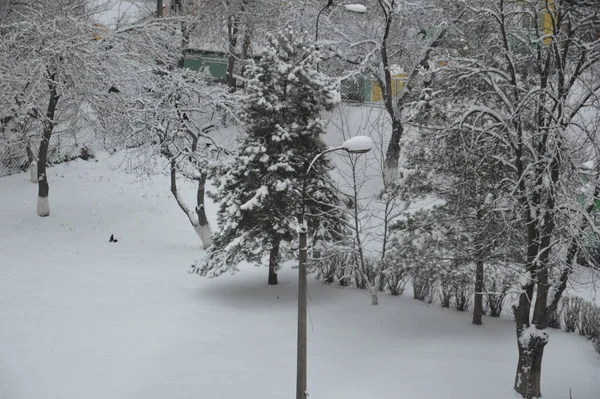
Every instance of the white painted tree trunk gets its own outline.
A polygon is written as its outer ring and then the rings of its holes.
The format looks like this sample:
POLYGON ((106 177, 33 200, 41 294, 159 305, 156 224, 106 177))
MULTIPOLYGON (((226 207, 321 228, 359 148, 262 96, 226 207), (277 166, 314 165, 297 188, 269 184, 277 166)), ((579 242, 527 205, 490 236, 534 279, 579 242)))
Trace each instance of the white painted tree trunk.
POLYGON ((172 172, 171 192, 172 192, 174 198, 182 210, 186 215, 188 219, 201 241, 204 250, 212 245, 212 232, 209 223, 201 224, 197 214, 187 206, 181 197, 178 190, 177 191, 176 182, 172 172))
POLYGON ((206 249, 212 245, 212 232, 209 224, 205 225, 193 224, 193 222, 192 221, 193 226, 201 241, 203 246, 203 249, 206 249))
POLYGON ((384 185, 385 187, 389 186, 394 182, 394 178, 397 172, 397 169, 385 164, 384 166, 383 175, 384 185))
POLYGON ((372 305, 378 305, 378 295, 377 291, 371 293, 372 303, 372 305))
POLYGON ((37 207, 37 212, 40 217, 45 217, 50 215, 49 204, 49 202, 48 197, 42 197, 38 196, 37 207))
POLYGON ((366 274, 359 268, 360 275, 361 275, 365 282, 366 287, 371 297, 372 303, 372 305, 378 305, 378 296, 381 282, 377 276, 374 286, 371 282, 370 282, 366 274))
POLYGON ((30 181, 33 183, 38 183, 37 175, 38 173, 37 161, 32 161, 30 164, 29 168, 30 174, 30 181))

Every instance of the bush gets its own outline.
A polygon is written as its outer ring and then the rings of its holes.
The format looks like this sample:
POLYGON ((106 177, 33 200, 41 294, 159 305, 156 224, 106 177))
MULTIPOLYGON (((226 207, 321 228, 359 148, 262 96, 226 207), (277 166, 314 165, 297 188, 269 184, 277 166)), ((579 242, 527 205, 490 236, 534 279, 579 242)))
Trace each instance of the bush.
POLYGON ((452 291, 454 299, 453 306, 457 311, 468 311, 471 301, 471 297, 474 291, 472 279, 474 272, 472 268, 467 266, 463 266, 451 271, 452 291))
POLYGON ((443 308, 449 308, 451 304, 453 295, 453 291, 451 283, 448 279, 440 279, 439 294, 440 303, 443 308))
POLYGON ((500 317, 510 289, 513 287, 516 281, 516 274, 502 264, 495 264, 491 263, 487 269, 485 274, 484 289, 487 311, 491 317, 500 317))
POLYGON ((352 275, 353 270, 345 263, 341 265, 343 266, 337 268, 335 273, 335 277, 337 280, 339 285, 344 286, 349 286, 351 283, 353 278, 352 275))
POLYGON ((80 149, 79 159, 80 158, 84 160, 88 160, 92 158, 94 158, 94 156, 91 149, 88 145, 83 145, 80 149))
POLYGON ((435 294, 435 280, 430 277, 423 275, 413 275, 412 279, 413 289, 413 297, 418 300, 425 301, 431 303, 435 294))
POLYGON ((492 286, 491 290, 485 292, 487 301, 486 300, 488 310, 491 317, 500 317, 503 309, 504 302, 506 297, 507 289, 502 289, 501 291, 497 291, 497 289, 492 286))
POLYGON ((549 314, 548 327, 558 329, 562 328, 561 327, 561 320, 562 316, 560 303, 555 310, 549 314))
POLYGON ((449 265, 446 264, 440 267, 439 278, 439 288, 438 292, 440 303, 443 308, 448 308, 451 306, 453 295, 454 297, 453 277, 449 265))
POLYGON ((338 269, 338 264, 337 260, 329 259, 331 260, 318 262, 316 266, 317 272, 316 279, 323 279, 326 284, 332 284, 335 282, 338 269))
POLYGON ((353 256, 354 270, 354 276, 355 286, 360 289, 365 289, 369 286, 374 287, 381 281, 381 285, 379 287, 379 291, 383 291, 386 283, 385 279, 386 279, 385 275, 382 271, 381 264, 378 260, 369 257, 365 257, 363 263, 361 264, 359 259, 353 256), (383 278, 383 281, 379 280, 383 278))
POLYGON ((385 282, 385 286, 388 291, 391 295, 397 296, 402 295, 405 289, 406 285, 408 281, 408 275, 407 270, 399 267, 397 268, 387 268, 384 275, 386 280, 385 282))
POLYGON ((598 327, 597 316, 597 309, 592 303, 587 301, 583 301, 580 311, 579 330, 579 335, 587 337, 591 339, 594 338, 598 327))
POLYGON ((563 298, 562 311, 562 316, 564 328, 565 332, 575 332, 579 326, 581 310, 584 301, 582 298, 576 297, 567 296, 563 298))
POLYGON ((555 328, 562 326, 566 332, 571 332, 578 331, 580 335, 584 336, 591 340, 596 351, 600 354, 600 309, 593 303, 582 298, 565 295, 561 300, 556 311, 551 314, 551 318, 548 325, 555 328))
POLYGON ((464 284, 460 282, 454 286, 454 308, 459 311, 468 311, 471 301, 471 295, 473 291, 470 284, 464 284))
POLYGON ((340 252, 332 253, 322 252, 322 258, 311 260, 309 266, 312 270, 316 270, 316 279, 323 279, 326 284, 333 284, 337 281, 341 286, 348 286, 352 278, 352 274, 354 270, 354 257, 352 254, 340 252))

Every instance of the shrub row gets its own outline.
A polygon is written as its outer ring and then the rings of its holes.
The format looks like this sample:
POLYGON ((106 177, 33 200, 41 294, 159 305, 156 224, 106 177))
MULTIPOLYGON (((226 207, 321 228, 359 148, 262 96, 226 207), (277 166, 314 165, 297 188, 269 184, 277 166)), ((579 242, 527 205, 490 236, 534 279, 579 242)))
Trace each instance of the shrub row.
MULTIPOLYGON (((474 271, 471 267, 449 267, 437 264, 435 268, 377 268, 377 263, 372 260, 365 261, 365 270, 360 272, 354 256, 350 254, 332 254, 311 262, 311 269, 316 272, 316 277, 323 280, 328 284, 338 284, 344 286, 353 286, 360 289, 366 289, 365 275, 373 285, 377 275, 384 279, 381 288, 395 296, 403 294, 408 283, 412 283, 414 299, 431 303, 437 299, 442 307, 453 308, 459 311, 468 311, 472 300, 474 289, 473 279, 474 271)), ((577 332, 591 340, 596 350, 600 353, 600 308, 591 302, 575 296, 565 295, 561 300, 556 310, 550 316, 549 327, 562 329, 567 332, 577 332)), ((500 317, 511 289, 517 284, 514 276, 498 273, 489 270, 486 274, 484 285, 484 313, 493 317, 500 317)))

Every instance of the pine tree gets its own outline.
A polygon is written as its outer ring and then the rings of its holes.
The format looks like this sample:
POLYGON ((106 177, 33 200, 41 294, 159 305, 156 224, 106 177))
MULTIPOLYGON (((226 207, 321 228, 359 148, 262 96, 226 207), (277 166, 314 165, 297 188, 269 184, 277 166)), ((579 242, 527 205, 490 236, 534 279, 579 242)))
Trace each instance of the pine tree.
MULTIPOLYGON (((319 136, 325 132, 326 122, 320 115, 322 111, 335 105, 339 96, 332 81, 315 69, 320 57, 314 46, 306 40, 306 36, 296 34, 289 28, 269 38, 265 54, 257 64, 253 61, 246 69, 247 89, 243 101, 245 134, 240 140, 236 157, 221 177, 216 192, 210 193, 215 200, 221 203, 218 215, 220 230, 214 237, 213 245, 196 269, 199 274, 211 277, 238 270, 237 265, 244 261, 260 264, 268 251, 269 285, 277 284, 277 271, 281 262, 298 256, 292 250, 297 237, 301 204, 301 189, 307 165, 315 156, 327 148, 319 136)), ((340 230, 340 213, 336 210, 339 201, 327 174, 331 167, 326 157, 320 157, 307 177, 307 214, 309 233, 314 239, 333 240, 340 230)))

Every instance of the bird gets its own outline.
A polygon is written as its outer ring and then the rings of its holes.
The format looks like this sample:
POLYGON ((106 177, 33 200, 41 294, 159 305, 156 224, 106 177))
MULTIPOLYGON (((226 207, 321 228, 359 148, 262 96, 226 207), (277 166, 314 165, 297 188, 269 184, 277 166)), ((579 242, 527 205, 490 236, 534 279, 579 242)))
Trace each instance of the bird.
POLYGON ((114 242, 114 243, 118 242, 118 240, 114 238, 114 236, 112 233, 109 240, 109 242, 114 242))

